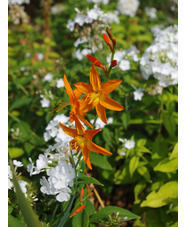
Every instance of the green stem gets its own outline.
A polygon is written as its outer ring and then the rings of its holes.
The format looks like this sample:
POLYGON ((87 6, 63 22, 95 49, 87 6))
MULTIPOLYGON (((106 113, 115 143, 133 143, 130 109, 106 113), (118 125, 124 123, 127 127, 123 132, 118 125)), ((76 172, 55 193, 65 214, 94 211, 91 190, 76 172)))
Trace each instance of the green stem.
POLYGON ((111 65, 112 62, 114 58, 115 51, 113 51, 111 57, 111 61, 110 66, 108 72, 107 77, 109 77, 110 72, 112 68, 111 65))
POLYGON ((8 111, 8 115, 14 119, 15 121, 19 123, 20 121, 17 117, 13 116, 13 114, 9 112, 8 111))
POLYGON ((94 119, 93 126, 94 129, 95 127, 96 121, 98 117, 97 114, 94 119))

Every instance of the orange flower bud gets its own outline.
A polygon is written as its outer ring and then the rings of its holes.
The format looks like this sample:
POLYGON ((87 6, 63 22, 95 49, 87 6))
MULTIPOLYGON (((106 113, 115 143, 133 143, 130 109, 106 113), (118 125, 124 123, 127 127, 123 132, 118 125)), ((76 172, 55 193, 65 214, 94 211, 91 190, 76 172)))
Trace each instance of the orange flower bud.
POLYGON ((84 188, 82 186, 80 193, 80 202, 82 202, 84 193, 84 188))
POLYGON ((102 68, 104 71, 104 67, 100 61, 91 55, 89 54, 87 54, 87 58, 96 66, 102 68))
POLYGON ((112 41, 114 48, 116 44, 116 39, 113 39, 112 41))
POLYGON ((106 30, 108 35, 111 40, 113 40, 113 38, 110 30, 107 26, 106 30))
POLYGON ((81 206, 74 211, 70 216, 70 218, 77 214, 82 210, 84 209, 85 205, 83 205, 81 206))
POLYGON ((107 36, 104 32, 103 37, 106 43, 110 48, 113 53, 113 45, 111 41, 108 36, 107 36))
POLYGON ((115 67, 117 64, 117 60, 112 60, 111 65, 111 67, 115 67))

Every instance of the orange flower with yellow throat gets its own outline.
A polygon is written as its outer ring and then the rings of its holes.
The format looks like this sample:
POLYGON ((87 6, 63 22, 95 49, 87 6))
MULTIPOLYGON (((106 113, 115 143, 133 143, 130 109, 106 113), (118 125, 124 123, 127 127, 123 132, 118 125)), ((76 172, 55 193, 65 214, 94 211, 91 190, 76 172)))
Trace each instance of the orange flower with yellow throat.
POLYGON ((90 84, 89 84, 83 82, 79 82, 73 85, 81 92, 85 94, 85 95, 81 101, 80 106, 80 111, 88 112, 92 107, 95 107, 98 115, 101 120, 107 125, 107 121, 105 112, 105 108, 112 110, 119 111, 123 111, 124 107, 109 97, 108 96, 109 92, 110 93, 118 87, 122 81, 123 80, 116 80, 118 79, 111 80, 101 84, 100 78, 97 71, 96 70, 94 65, 93 63, 91 68, 90 75, 90 84))
POLYGON ((99 153, 105 155, 111 155, 113 154, 104 148, 92 142, 93 137, 101 130, 101 128, 92 130, 85 130, 84 128, 77 117, 75 115, 75 123, 76 129, 74 129, 67 127, 60 122, 59 121, 60 126, 65 133, 70 136, 74 138, 70 142, 70 149, 75 149, 75 151, 77 151, 81 150, 85 162, 89 169, 92 169, 89 156, 90 151, 95 151, 93 152, 99 153))

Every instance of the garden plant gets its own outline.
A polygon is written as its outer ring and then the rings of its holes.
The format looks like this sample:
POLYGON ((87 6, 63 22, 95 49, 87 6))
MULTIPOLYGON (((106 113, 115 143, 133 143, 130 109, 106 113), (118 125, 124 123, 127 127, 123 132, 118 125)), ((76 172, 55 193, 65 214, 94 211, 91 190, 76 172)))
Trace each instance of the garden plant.
POLYGON ((92 227, 96 226, 117 227, 122 226, 149 227, 178 227, 178 74, 178 28, 177 23, 178 1, 174 0, 155 1, 151 0, 83 0, 79 1, 65 0, 8 0, 8 63, 9 69, 8 90, 9 94, 8 123, 8 226, 13 227, 27 226, 32 227, 42 226, 73 227, 92 227))

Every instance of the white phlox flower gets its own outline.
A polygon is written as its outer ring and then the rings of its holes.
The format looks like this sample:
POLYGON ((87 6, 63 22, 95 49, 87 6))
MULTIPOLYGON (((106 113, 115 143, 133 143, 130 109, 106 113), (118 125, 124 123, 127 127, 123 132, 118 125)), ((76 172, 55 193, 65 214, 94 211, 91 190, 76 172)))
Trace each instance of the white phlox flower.
POLYGON ((131 17, 135 16, 135 15, 140 3, 138 0, 119 0, 117 4, 117 8, 122 15, 127 15, 131 17))
POLYGON ((23 165, 23 163, 21 161, 13 160, 13 164, 18 167, 22 167, 23 165))
POLYGON ((137 89, 133 92, 134 96, 134 100, 137 100, 135 101, 140 100, 141 100, 144 95, 144 91, 143 93, 144 89, 143 88, 139 88, 137 89))
MULTIPOLYGON (((95 129, 102 128, 104 128, 106 124, 103 122, 102 121, 100 118, 97 118, 95 125, 95 129)), ((112 124, 113 122, 113 118, 109 117, 107 120, 107 124, 112 124)), ((92 125, 94 121, 94 119, 91 119, 90 122, 92 125)))

